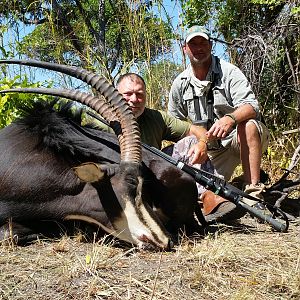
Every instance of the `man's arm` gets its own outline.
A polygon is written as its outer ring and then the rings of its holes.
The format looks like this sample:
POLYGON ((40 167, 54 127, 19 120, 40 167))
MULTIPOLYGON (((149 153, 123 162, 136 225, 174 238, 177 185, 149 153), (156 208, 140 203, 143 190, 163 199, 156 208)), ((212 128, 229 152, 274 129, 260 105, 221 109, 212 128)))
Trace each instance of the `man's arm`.
POLYGON ((233 127, 242 122, 251 119, 256 118, 256 112, 253 107, 249 104, 244 104, 240 106, 236 109, 236 110, 229 114, 227 114, 215 122, 206 134, 207 139, 211 140, 214 139, 223 138, 227 136, 231 131, 233 127))
POLYGON ((237 108, 245 104, 250 104, 253 108, 256 113, 256 118, 259 117, 260 112, 258 100, 257 100, 250 83, 246 77, 243 73, 238 67, 234 66, 234 69, 232 70, 228 76, 229 80, 225 83, 227 91, 227 94, 230 90, 230 94, 229 96, 232 101, 234 107, 237 108))
POLYGON ((220 119, 216 121, 208 131, 204 127, 193 125, 191 125, 188 135, 195 135, 198 141, 196 145, 192 146, 188 153, 189 156, 193 156, 192 164, 199 163, 203 163, 207 158, 207 141, 226 137, 230 133, 234 126, 242 122, 256 117, 256 112, 250 104, 244 104, 237 108, 233 113, 226 115, 220 119))

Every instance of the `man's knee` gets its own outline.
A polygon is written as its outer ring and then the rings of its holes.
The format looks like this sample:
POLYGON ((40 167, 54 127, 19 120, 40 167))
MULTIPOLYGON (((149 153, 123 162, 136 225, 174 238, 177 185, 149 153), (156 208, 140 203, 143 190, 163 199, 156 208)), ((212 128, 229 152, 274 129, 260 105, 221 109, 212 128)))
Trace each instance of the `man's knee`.
POLYGON ((250 120, 245 121, 240 123, 237 128, 237 132, 240 139, 243 139, 243 137, 251 136, 252 137, 259 137, 259 132, 258 127, 255 120, 250 119, 250 120))
POLYGON ((270 136, 267 127, 260 121, 253 119, 251 119, 246 121, 239 124, 237 128, 238 143, 240 144, 240 142, 246 139, 253 142, 258 141, 261 143, 262 147, 262 151, 266 150, 268 145, 270 136))

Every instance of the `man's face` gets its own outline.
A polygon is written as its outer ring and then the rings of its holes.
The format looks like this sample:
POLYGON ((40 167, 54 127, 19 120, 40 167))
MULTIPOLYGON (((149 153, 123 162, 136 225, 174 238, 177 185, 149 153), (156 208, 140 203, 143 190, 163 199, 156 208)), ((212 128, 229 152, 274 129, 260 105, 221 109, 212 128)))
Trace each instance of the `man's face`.
POLYGON ((192 38, 189 42, 184 45, 184 51, 188 56, 192 65, 201 65, 210 62, 211 58, 211 51, 212 47, 211 42, 206 39, 205 38, 200 36, 195 36, 197 37, 192 38))
POLYGON ((140 116, 143 112, 145 108, 146 100, 146 92, 144 83, 138 78, 129 77, 125 77, 119 83, 117 88, 118 88, 119 93, 121 93, 129 105, 132 110, 134 115, 136 118, 140 116))

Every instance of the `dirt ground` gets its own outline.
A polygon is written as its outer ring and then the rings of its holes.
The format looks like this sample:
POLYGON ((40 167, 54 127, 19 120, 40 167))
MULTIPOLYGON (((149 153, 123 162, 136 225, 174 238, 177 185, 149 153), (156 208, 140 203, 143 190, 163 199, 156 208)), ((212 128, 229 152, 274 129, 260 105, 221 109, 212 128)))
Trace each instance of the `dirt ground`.
POLYGON ((290 229, 287 233, 272 232, 268 225, 258 223, 250 217, 244 217, 239 223, 231 226, 222 224, 211 226, 204 237, 197 236, 191 237, 181 236, 173 252, 141 252, 133 248, 120 248, 113 243, 105 244, 103 239, 92 243, 80 242, 80 235, 74 238, 64 237, 59 240, 47 241, 40 240, 30 246, 22 247, 11 245, 1 245, 0 250, 0 299, 6 300, 33 299, 82 299, 169 299, 173 300, 248 299, 300 299, 300 246, 299 223, 291 224, 290 229))

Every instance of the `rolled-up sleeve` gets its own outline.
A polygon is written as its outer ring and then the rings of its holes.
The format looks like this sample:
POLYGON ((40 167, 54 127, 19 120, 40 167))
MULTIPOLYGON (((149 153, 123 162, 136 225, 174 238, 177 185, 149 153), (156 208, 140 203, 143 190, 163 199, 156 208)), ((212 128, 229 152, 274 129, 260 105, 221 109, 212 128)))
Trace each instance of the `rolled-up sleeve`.
POLYGON ((190 130, 191 124, 185 121, 179 119, 167 113, 163 112, 161 112, 163 118, 166 125, 164 135, 164 139, 176 142, 186 136, 187 136, 190 130))
POLYGON ((250 104, 256 112, 257 116, 258 117, 260 113, 259 105, 258 100, 257 100, 250 84, 247 78, 246 77, 239 68, 235 67, 236 68, 233 68, 228 76, 228 90, 230 94, 230 97, 235 108, 237 108, 242 105, 246 104, 250 104))

